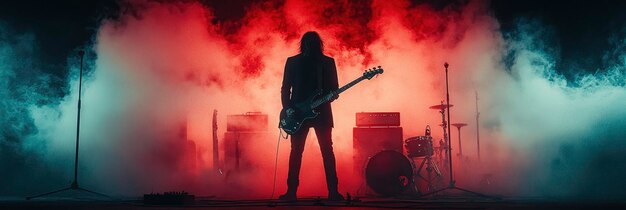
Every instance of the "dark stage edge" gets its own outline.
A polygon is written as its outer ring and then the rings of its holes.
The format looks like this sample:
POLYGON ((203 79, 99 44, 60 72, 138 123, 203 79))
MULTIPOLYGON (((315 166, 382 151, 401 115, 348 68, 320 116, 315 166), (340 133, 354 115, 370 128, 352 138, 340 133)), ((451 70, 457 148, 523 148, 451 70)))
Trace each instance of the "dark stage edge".
POLYGON ((0 197, 0 209, 101 209, 119 209, 123 210, 146 209, 254 209, 340 209, 344 210, 359 209, 626 209, 626 201, 596 201, 574 200, 554 200, 543 198, 505 198, 498 200, 492 200, 473 197, 458 196, 454 197, 421 199, 375 198, 362 198, 358 201, 348 202, 332 202, 312 197, 302 198, 295 202, 286 202, 275 200, 224 200, 213 198, 197 198, 193 204, 187 205, 146 205, 139 199, 117 199, 105 200, 94 198, 68 199, 56 198, 46 198, 27 201, 22 198, 16 198, 0 197))

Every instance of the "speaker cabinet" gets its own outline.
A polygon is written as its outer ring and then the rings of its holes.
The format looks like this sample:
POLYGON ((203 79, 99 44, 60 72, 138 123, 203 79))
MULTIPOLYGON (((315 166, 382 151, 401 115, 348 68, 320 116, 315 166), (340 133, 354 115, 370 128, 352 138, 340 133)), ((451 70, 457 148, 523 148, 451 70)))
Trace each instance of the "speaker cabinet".
POLYGON ((355 127, 353 129, 354 169, 357 175, 362 176, 368 159, 383 150, 394 150, 403 154, 403 136, 402 127, 355 127))
POLYGON ((275 150, 268 149, 267 145, 275 144, 271 135, 267 132, 226 132, 224 138, 223 144, 224 152, 224 166, 226 170, 247 171, 253 171, 269 160, 273 160, 273 158, 268 158, 273 156, 275 150), (268 157, 267 160, 259 157, 268 157))

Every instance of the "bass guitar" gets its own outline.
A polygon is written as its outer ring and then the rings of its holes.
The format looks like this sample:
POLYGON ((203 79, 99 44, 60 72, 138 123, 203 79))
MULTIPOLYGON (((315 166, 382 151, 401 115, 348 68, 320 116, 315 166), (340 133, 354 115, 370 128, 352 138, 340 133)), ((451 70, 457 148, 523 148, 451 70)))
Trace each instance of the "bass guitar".
POLYGON ((369 80, 375 76, 383 73, 383 69, 379 66, 378 67, 366 70, 362 76, 343 86, 337 90, 324 94, 319 93, 312 96, 303 102, 296 104, 292 107, 281 110, 280 115, 279 127, 285 132, 290 135, 292 135, 300 129, 303 123, 317 117, 319 113, 314 109, 319 106, 332 100, 340 94, 360 82, 366 79, 369 80))

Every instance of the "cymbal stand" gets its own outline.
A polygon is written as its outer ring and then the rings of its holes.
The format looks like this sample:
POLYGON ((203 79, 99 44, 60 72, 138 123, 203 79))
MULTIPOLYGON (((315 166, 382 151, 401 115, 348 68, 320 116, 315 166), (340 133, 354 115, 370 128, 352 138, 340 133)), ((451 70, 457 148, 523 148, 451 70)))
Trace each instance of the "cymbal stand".
MULTIPOLYGON (((498 199, 497 197, 489 196, 476 192, 461 188, 456 186, 456 182, 453 176, 453 172, 451 152, 451 147, 449 140, 447 145, 448 153, 449 179, 449 183, 448 187, 424 194, 419 197, 429 196, 446 190, 450 190, 454 189, 465 192, 470 193, 474 195, 487 198, 498 199)), ((450 98, 449 94, 448 75, 448 68, 449 64, 446 62, 444 65, 445 70, 446 90, 446 99, 448 110, 448 116, 447 123, 450 123, 450 98)), ((447 129, 450 134, 450 126, 444 123, 447 129)), ((446 110, 441 110, 444 111, 446 110)))
MULTIPOLYGON (((449 143, 448 124, 446 120, 445 108, 441 108, 439 112, 441 113, 442 118, 442 122, 441 126, 443 129, 443 137, 444 143, 443 148, 445 152, 444 156, 442 160, 444 163, 444 167, 451 167, 447 165, 449 161, 448 160, 449 154, 450 152, 448 148, 449 148, 450 143, 449 143)), ((443 102, 444 101, 441 101, 441 105, 444 105, 443 102)))
POLYGON ((475 91, 475 95, 476 109, 475 111, 476 115, 476 133, 477 149, 477 153, 478 159, 480 162, 481 157, 480 156, 480 126, 479 121, 480 113, 478 109, 478 100, 479 100, 477 91, 475 91))

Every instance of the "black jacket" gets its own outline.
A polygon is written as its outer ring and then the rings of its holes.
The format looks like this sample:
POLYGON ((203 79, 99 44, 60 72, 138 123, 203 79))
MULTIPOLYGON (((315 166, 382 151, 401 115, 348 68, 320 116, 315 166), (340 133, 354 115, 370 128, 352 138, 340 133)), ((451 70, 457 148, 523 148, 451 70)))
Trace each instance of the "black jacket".
MULTIPOLYGON (((281 90, 281 98, 283 109, 302 102, 317 93, 320 88, 323 94, 339 89, 338 84, 337 71, 334 59, 327 56, 316 57, 299 54, 288 58, 286 62, 281 90), (318 79, 318 65, 321 65, 322 75, 322 87, 318 88, 319 84, 318 79)), ((332 111, 330 103, 325 103, 316 109, 321 113, 316 119, 310 121, 312 125, 326 125, 333 126, 333 122, 332 111)))

